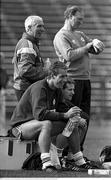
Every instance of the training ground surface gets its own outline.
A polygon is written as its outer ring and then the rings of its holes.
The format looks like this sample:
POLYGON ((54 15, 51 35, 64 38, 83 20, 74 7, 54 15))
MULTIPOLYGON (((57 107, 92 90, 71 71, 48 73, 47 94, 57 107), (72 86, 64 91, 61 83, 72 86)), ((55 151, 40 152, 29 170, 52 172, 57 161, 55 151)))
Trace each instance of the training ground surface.
MULTIPOLYGON (((93 160, 97 161, 99 160, 99 156, 100 152, 104 146, 109 145, 111 145, 111 121, 101 121, 103 122, 94 123, 96 122, 91 122, 89 128, 86 140, 84 147, 84 155, 93 160)), ((33 171, 15 170, 17 171, 11 170, 0 170, 0 179, 2 176, 3 180, 5 177, 41 177, 52 177, 57 178, 64 177, 84 177, 82 178, 89 177, 93 177, 95 176, 90 176, 85 172, 74 172, 70 171, 60 172, 53 174, 48 174, 44 172, 40 171, 33 171)), ((108 176, 97 176, 97 175, 94 177, 110 177, 108 176)), ((111 178, 111 175, 110 176, 111 178)))

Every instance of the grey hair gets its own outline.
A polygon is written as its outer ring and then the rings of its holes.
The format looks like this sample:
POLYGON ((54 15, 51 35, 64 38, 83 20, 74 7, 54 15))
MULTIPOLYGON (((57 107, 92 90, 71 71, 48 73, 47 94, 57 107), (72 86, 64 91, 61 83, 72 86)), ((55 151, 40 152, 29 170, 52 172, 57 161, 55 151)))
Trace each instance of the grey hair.
POLYGON ((40 16, 32 15, 33 16, 28 16, 25 21, 24 23, 26 32, 28 31, 29 27, 34 25, 38 23, 38 21, 43 21, 43 20, 40 16))

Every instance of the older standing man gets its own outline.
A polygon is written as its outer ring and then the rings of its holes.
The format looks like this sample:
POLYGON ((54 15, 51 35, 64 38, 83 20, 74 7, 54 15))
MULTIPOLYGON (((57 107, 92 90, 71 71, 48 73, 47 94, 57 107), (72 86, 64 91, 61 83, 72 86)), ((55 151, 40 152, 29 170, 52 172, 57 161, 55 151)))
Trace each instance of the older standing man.
POLYGON ((45 66, 44 68, 44 64, 40 54, 39 47, 39 41, 43 32, 44 32, 44 23, 42 18, 38 16, 31 16, 27 17, 24 24, 25 26, 25 31, 27 31, 23 33, 22 37, 18 42, 15 48, 15 51, 13 59, 14 67, 14 83, 13 88, 14 86, 16 97, 17 95, 17 100, 19 101, 21 97, 27 88, 33 83, 46 77, 47 75, 47 69, 50 67, 45 66))
MULTIPOLYGON (((89 115, 90 115, 90 111, 91 93, 90 71, 90 66, 89 53, 96 54, 98 54, 103 51, 104 47, 104 45, 100 40, 96 39, 92 40, 82 32, 77 30, 82 23, 84 18, 84 13, 81 7, 75 6, 68 6, 64 13, 65 21, 64 26, 59 30, 55 36, 54 41, 54 45, 56 53, 59 58, 59 60, 63 62, 67 65, 68 69, 68 75, 74 79, 75 81, 75 94, 73 95, 72 102, 74 105, 79 107, 85 112, 89 115)), ((87 128, 89 124, 89 118, 87 121, 87 128)))

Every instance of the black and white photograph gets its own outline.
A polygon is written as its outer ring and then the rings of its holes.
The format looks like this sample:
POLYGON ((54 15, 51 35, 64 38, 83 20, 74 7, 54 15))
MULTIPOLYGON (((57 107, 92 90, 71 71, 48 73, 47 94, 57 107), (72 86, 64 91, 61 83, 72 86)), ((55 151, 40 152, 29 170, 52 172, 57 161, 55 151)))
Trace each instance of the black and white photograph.
POLYGON ((80 178, 84 179, 89 178, 101 178, 104 180, 111 177, 111 0, 1 0, 0 12, 1 12, 0 20, 1 24, 0 29, 0 179, 5 180, 19 180, 23 179, 28 180, 49 180, 76 179, 80 178))

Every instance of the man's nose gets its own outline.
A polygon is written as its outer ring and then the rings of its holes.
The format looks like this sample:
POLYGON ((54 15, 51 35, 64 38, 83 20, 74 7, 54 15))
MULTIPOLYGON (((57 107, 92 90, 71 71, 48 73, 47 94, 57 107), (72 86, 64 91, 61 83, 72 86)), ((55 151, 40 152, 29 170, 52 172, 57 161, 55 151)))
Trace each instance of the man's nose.
POLYGON ((72 94, 74 94, 74 90, 72 90, 72 94))
POLYGON ((41 28, 42 33, 43 32, 45 32, 45 29, 43 25, 41 28))

